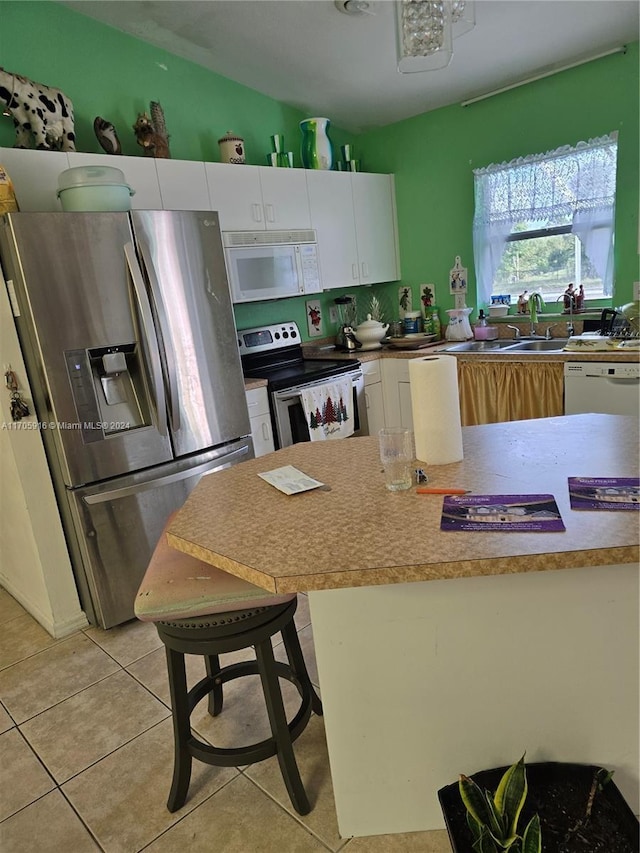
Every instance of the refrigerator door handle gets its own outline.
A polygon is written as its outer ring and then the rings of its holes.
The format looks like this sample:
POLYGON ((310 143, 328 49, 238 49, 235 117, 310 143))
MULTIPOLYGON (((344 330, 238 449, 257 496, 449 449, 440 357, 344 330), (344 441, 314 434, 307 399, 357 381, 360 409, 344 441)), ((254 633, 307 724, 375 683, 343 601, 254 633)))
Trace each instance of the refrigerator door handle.
POLYGON ((151 309, 142 275, 132 242, 124 244, 124 252, 133 284, 142 323, 142 331, 146 338, 157 417, 157 424, 160 434, 164 436, 168 434, 165 414, 166 410, 166 401, 158 343, 153 321, 151 309))
MULTIPOLYGON (((165 341, 170 341, 169 328, 165 307, 162 301, 160 290, 158 286, 152 259, 145 243, 138 234, 138 241, 154 299, 155 306, 161 331, 165 341)), ((171 347, 164 347, 165 362, 167 367, 169 413, 173 430, 177 431, 180 427, 180 414, 177 375, 175 360, 171 347)))
POLYGON ((211 460, 191 468, 148 481, 110 490, 104 492, 86 495, 81 499, 88 505, 100 504, 140 493, 147 490, 169 485, 191 477, 215 471, 219 467, 226 466, 237 461, 248 452, 247 447, 245 446, 219 457, 220 466, 213 465, 211 460))

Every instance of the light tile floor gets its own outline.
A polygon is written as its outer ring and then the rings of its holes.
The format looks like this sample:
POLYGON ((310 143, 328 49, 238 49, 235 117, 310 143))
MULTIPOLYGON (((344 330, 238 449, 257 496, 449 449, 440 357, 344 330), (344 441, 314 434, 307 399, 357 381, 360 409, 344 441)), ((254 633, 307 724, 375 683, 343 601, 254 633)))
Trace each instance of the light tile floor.
MULTIPOLYGON (((322 718, 314 716, 294 746, 300 771, 313 808, 304 818, 293 812, 275 758, 244 768, 215 768, 195 762, 186 806, 172 815, 165 808, 173 761, 172 736, 164 651, 153 625, 135 622, 107 631, 91 627, 62 640, 55 640, 5 591, 0 589, 0 849, 4 853, 80 853, 87 851, 173 853, 177 851, 229 853, 318 853, 325 850, 353 853, 451 853, 445 831, 344 839, 338 833, 322 718)), ((192 716, 193 726, 202 737, 212 740, 214 728, 218 745, 246 742, 267 736, 267 722, 254 677, 247 677, 225 687, 225 710, 213 721, 202 702, 192 716)), ((318 685, 307 599, 301 595, 296 622, 312 680, 318 685)), ((200 658, 191 658, 187 664, 190 682, 205 673, 200 658)), ((287 702, 295 711, 297 692, 285 681, 283 690, 287 702)))

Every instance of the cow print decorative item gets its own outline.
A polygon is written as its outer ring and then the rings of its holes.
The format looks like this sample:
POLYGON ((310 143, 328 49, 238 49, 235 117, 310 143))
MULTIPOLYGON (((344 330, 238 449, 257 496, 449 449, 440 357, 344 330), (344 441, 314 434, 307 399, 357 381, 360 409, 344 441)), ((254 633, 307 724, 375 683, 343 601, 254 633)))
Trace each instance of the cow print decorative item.
POLYGON ((15 148, 27 148, 34 147, 38 149, 68 151, 75 151, 74 117, 72 101, 59 90, 33 81, 23 76, 6 71, 0 67, 0 100, 10 112, 16 131, 15 148))

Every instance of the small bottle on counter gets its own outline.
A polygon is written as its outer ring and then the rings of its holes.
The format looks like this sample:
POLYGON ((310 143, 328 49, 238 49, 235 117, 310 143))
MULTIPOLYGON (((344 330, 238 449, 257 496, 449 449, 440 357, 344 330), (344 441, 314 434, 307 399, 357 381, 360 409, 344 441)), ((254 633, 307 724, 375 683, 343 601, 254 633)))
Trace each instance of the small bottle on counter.
POLYGON ((435 304, 427 309, 427 315, 429 323, 429 330, 428 334, 434 334, 437 340, 440 340, 442 335, 441 325, 438 313, 438 307, 435 304))

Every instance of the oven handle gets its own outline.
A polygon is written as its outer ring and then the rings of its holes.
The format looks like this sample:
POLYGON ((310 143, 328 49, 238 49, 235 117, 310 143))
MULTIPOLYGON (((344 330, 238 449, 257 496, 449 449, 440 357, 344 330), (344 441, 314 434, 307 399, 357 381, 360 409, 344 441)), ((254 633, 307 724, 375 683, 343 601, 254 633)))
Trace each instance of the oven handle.
POLYGON ((363 372, 359 369, 339 374, 332 377, 326 377, 323 379, 299 385, 273 392, 274 399, 286 402, 294 399, 299 396, 299 392, 303 389, 315 387, 343 378, 349 378, 354 386, 359 379, 363 377, 363 372))

